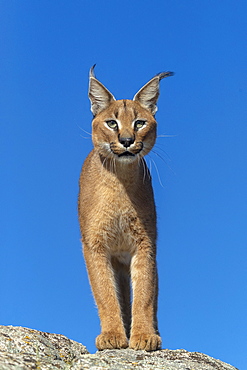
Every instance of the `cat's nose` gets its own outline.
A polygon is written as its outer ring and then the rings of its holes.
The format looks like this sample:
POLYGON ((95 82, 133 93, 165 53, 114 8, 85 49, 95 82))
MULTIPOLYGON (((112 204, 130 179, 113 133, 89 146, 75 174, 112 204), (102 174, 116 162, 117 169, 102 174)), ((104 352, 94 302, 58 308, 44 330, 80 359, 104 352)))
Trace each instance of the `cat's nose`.
POLYGON ((132 144, 134 143, 134 138, 132 137, 119 137, 119 141, 123 146, 127 148, 132 144))

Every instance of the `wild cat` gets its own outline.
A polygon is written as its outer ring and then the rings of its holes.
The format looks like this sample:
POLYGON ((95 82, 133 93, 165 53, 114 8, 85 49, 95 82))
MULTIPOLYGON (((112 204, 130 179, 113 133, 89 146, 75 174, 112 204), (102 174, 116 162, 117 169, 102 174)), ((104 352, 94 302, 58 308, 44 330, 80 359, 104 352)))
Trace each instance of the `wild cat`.
POLYGON ((160 80, 173 74, 169 72, 160 73, 153 78, 138 91, 132 100, 116 100, 107 88, 97 80, 92 66, 90 71, 89 96, 93 115, 92 130, 93 149, 85 160, 80 177, 79 206, 79 217, 84 253, 89 279, 98 310, 101 323, 101 334, 95 339, 98 350, 128 347, 137 350, 153 351, 162 347, 158 329, 157 316, 158 279, 156 264, 156 212, 150 174, 143 157, 151 150, 155 143, 157 123, 154 116, 156 111, 160 80), (132 303, 131 300, 131 285, 132 287, 132 303))

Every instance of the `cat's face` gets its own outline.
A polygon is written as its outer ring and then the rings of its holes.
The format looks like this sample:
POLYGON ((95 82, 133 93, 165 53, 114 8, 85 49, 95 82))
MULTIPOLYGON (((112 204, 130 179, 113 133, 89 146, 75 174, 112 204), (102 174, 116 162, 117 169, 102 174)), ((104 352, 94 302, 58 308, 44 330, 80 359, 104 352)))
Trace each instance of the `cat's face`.
POLYGON ((91 102, 91 110, 94 116, 92 124, 93 130, 92 136, 95 148, 104 160, 110 160, 114 159, 122 163, 131 163, 141 158, 151 150, 155 142, 156 136, 156 121, 154 117, 157 107, 157 101, 159 94, 159 81, 164 78, 174 74, 171 72, 163 72, 158 74, 148 82, 137 92, 132 100, 116 100, 109 90, 99 81, 96 78, 94 74, 94 67, 90 69, 89 88, 89 98, 91 102))
POLYGON ((156 122, 154 116, 138 102, 130 100, 117 100, 119 101, 114 101, 104 110, 95 117, 92 123, 92 134, 94 146, 102 157, 108 159, 114 159, 123 163, 127 162, 129 163, 141 158, 151 150, 155 142, 156 136, 156 122))

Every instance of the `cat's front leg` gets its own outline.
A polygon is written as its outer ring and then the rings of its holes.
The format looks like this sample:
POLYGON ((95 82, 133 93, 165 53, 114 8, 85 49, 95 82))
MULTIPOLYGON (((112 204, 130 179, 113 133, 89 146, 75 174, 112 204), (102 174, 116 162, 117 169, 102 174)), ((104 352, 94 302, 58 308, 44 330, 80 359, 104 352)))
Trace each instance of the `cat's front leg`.
POLYGON ((96 346, 99 350, 108 349, 119 349, 128 347, 128 342, 125 331, 121 315, 121 311, 117 296, 115 281, 110 258, 103 247, 94 243, 93 247, 90 247, 84 243, 84 255, 86 263, 91 286, 98 309, 101 325, 101 334, 96 339, 96 346))
POLYGON ((129 347, 136 350, 142 350, 153 351, 161 348, 161 339, 158 334, 157 321, 157 304, 158 284, 158 280, 156 266, 156 258, 153 246, 145 244, 138 247, 137 253, 133 256, 131 266, 131 275, 133 291, 132 318, 131 334, 130 337, 129 347))

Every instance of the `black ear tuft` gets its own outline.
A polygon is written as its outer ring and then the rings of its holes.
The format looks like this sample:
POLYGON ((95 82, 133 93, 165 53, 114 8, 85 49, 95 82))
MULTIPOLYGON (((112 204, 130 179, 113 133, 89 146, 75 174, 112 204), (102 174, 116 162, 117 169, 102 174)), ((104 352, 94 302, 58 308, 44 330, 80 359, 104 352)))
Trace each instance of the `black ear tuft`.
POLYGON ((95 77, 94 69, 96 65, 95 63, 90 69, 89 75, 89 79, 91 77, 95 77))

